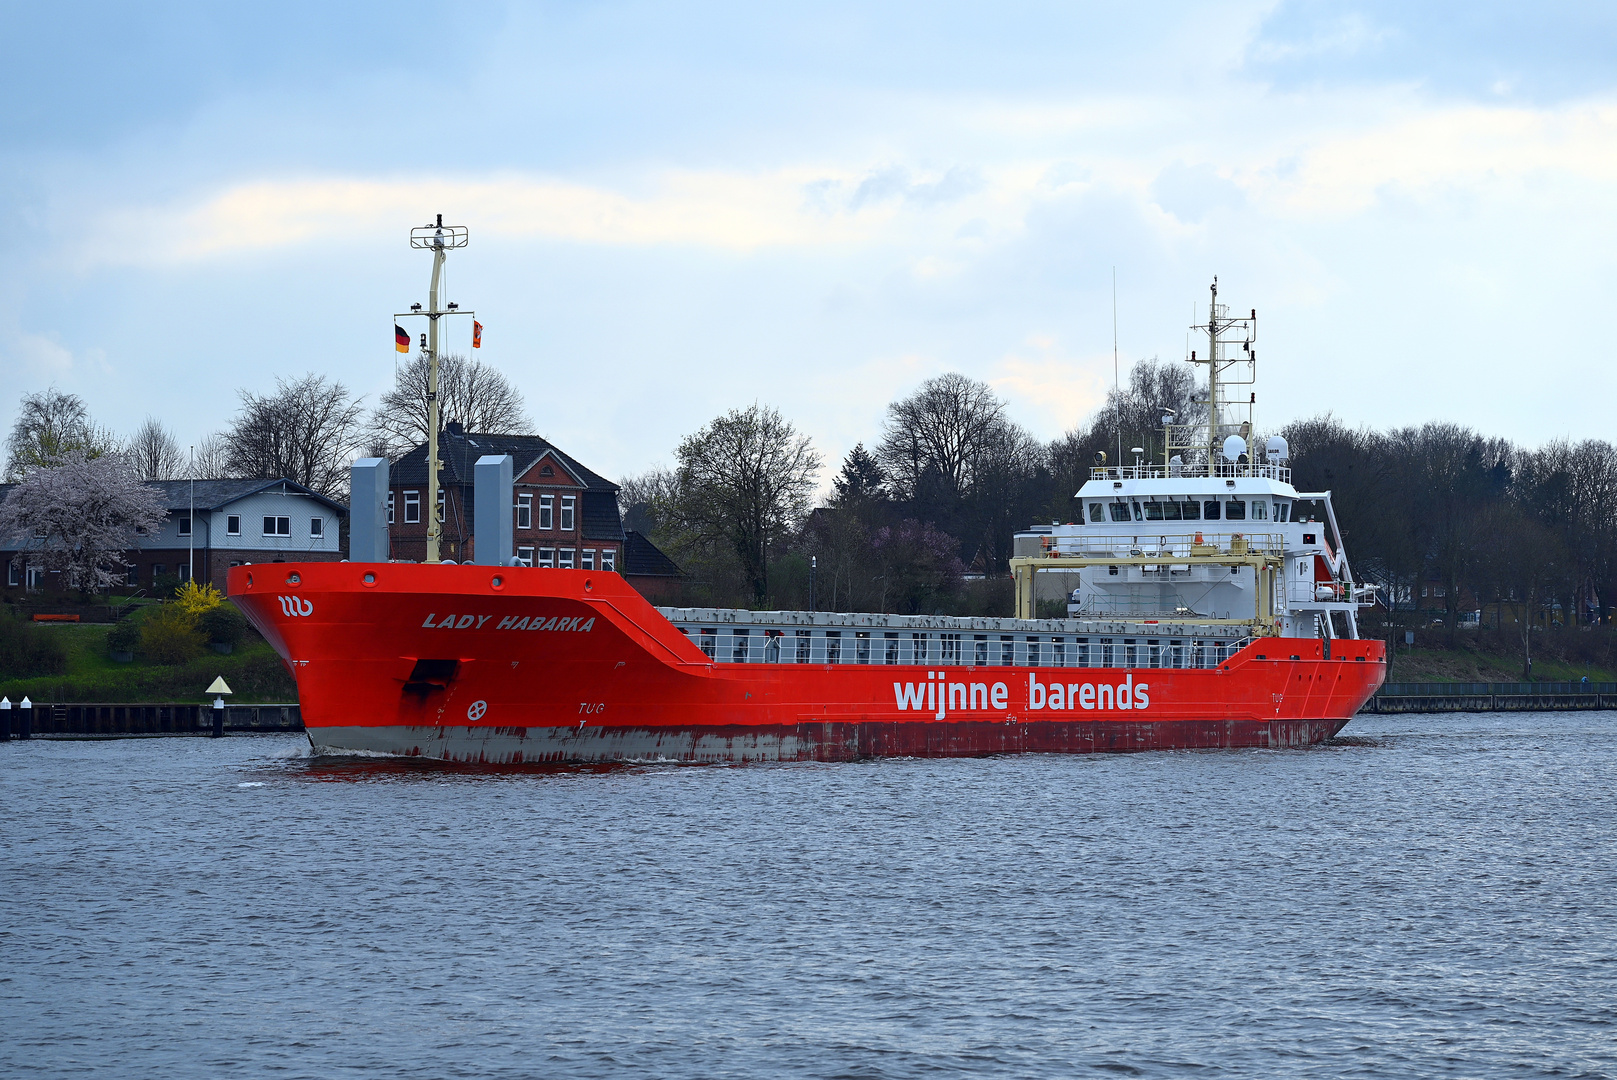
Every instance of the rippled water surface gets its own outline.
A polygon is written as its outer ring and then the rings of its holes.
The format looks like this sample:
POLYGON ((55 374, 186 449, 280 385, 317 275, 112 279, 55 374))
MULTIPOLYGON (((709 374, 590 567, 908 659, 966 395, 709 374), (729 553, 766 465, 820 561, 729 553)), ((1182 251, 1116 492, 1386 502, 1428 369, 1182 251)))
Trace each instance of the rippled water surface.
POLYGON ((480 772, 309 760, 301 736, 0 744, 0 1075, 220 1077, 818 1076, 1617 1076, 1617 714, 1361 717, 1337 744, 1315 750, 552 772, 480 772))

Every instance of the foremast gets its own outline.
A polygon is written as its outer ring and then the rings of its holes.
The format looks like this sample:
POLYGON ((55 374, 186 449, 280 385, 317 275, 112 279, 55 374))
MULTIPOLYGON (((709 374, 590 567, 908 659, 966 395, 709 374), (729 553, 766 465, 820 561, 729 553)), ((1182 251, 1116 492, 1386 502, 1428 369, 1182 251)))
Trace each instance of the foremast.
POLYGON ((440 289, 443 268, 449 250, 464 247, 469 243, 469 230, 463 226, 443 226, 443 214, 437 214, 435 224, 411 229, 410 238, 411 248, 431 250, 433 258, 427 310, 422 312, 419 304, 413 305, 411 312, 394 316, 423 315, 429 320, 424 344, 428 365, 427 406, 427 512, 426 563, 441 562, 440 548, 442 536, 443 518, 438 508, 440 484, 439 434, 441 423, 441 410, 439 392, 439 320, 447 314, 474 314, 458 311, 458 304, 450 303, 446 308, 440 305, 440 289))

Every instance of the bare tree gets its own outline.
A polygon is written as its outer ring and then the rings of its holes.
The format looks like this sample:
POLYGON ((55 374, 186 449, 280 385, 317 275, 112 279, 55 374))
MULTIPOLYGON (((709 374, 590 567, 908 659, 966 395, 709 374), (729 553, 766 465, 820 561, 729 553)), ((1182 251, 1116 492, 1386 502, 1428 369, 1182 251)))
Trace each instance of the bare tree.
POLYGON ((179 478, 189 462, 174 438, 157 418, 149 416, 128 443, 134 469, 142 479, 165 480, 179 478))
POLYGON ((791 533, 807 512, 821 461, 806 435, 802 435, 774 409, 756 404, 747 409, 729 411, 682 441, 678 449, 680 501, 678 512, 686 527, 732 548, 758 603, 768 600, 768 548, 791 533))
POLYGON ((240 477, 286 477, 326 496, 341 496, 347 489, 349 465, 361 444, 362 401, 350 396, 344 384, 310 373, 297 380, 277 379, 278 391, 264 396, 241 390, 241 409, 232 427, 221 435, 227 447, 227 468, 240 477))
MULTIPOLYGON (((454 353, 440 356, 439 390, 441 423, 460 422, 467 431, 495 434, 531 434, 532 424, 519 391, 493 366, 454 353)), ((425 353, 418 353, 396 370, 394 387, 382 395, 371 417, 366 446, 373 451, 385 451, 385 456, 395 459, 426 440, 428 419, 427 383, 428 365, 425 353)))
POLYGON ((83 447, 64 451, 52 465, 30 469, 0 507, 0 543, 19 551, 14 561, 62 572, 65 587, 95 591, 120 583, 128 563, 122 553, 133 545, 136 530, 154 531, 166 516, 159 490, 143 482, 126 453, 96 453, 83 447))
POLYGON ((6 477, 7 481, 17 481, 34 468, 53 465, 73 450, 86 450, 93 456, 117 449, 117 439, 93 424, 83 401, 76 395, 60 392, 53 387, 40 393, 25 395, 6 443, 7 462, 6 477))
POLYGON ((223 434, 214 433, 203 437, 193 448, 192 468, 197 478, 219 478, 231 476, 229 461, 229 446, 223 434))
POLYGON ((912 396, 890 404, 876 456, 885 473, 890 491, 900 500, 925 500, 928 487, 935 487, 942 498, 959 498, 971 488, 975 469, 985 450, 995 441, 1005 423, 1004 406, 989 386, 953 372, 927 380, 912 396))

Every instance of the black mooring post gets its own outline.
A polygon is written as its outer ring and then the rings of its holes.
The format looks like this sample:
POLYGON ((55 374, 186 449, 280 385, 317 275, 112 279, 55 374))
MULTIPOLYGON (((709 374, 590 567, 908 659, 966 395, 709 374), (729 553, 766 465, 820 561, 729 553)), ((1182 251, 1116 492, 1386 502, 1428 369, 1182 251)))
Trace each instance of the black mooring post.
POLYGON ((30 699, 25 696, 18 711, 19 728, 17 738, 27 740, 31 738, 31 730, 34 707, 30 699))
POLYGON ((213 728, 211 737, 216 738, 222 737, 224 733, 224 709, 222 705, 216 704, 212 711, 213 728))
POLYGON ((9 741, 12 736, 12 703, 7 699, 0 702, 0 741, 9 741))

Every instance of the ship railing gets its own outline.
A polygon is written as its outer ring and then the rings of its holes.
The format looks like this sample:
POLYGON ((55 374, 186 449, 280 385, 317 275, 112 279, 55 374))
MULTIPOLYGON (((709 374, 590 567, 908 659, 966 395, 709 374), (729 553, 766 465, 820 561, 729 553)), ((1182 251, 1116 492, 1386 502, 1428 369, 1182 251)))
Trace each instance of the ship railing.
POLYGON ((941 667, 1127 668, 1210 669, 1223 664, 1253 640, 1251 636, 1232 638, 1165 629, 1159 634, 957 634, 933 632, 861 631, 728 626, 724 627, 680 627, 713 662, 821 665, 925 665, 941 667))
POLYGON ((1291 484, 1292 471, 1289 467, 1272 463, 1232 463, 1224 462, 1213 466, 1210 472, 1207 463, 1176 465, 1120 465, 1091 467, 1090 478, 1094 480, 1120 480, 1196 478, 1248 478, 1267 479, 1282 483, 1291 484))
MULTIPOLYGON (((1287 537, 1282 533, 1237 531, 1219 532, 1198 529, 1192 531, 1163 533, 1045 536, 1038 554, 1050 558, 1073 557, 1089 558, 1170 556, 1175 557, 1265 554, 1283 554, 1287 537)), ((1138 526, 1148 526, 1161 523, 1139 522, 1138 526)))

